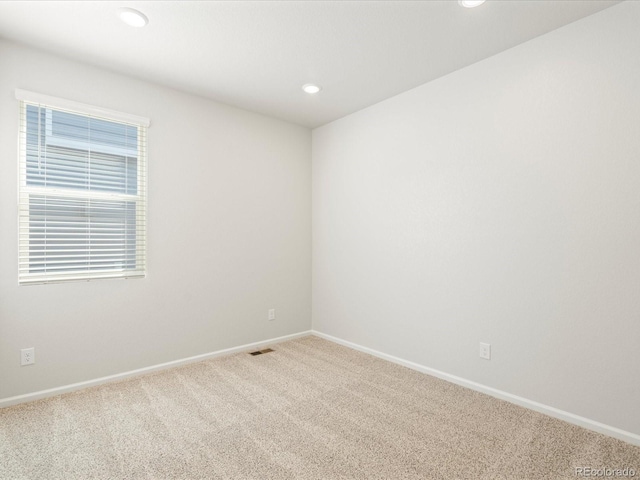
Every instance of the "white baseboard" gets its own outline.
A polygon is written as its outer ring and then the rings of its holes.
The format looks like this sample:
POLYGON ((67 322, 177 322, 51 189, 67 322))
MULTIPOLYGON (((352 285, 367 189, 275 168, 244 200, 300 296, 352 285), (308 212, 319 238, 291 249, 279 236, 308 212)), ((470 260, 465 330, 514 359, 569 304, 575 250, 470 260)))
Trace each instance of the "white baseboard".
POLYGON ((640 446, 640 435, 633 433, 549 406, 490 387, 428 367, 390 355, 335 337, 313 330, 311 334, 333 342, 380 358, 412 369, 497 398, 579 426, 600 433, 616 438, 635 445, 640 446))
POLYGON ((311 335, 311 330, 297 333, 225 349, 181 359, 99 378, 35 392, 11 397, 0 399, 0 408, 54 396, 94 386, 121 380, 132 377, 152 372, 222 356, 249 350, 257 349, 286 341, 311 335))
POLYGON ((203 354, 155 365, 99 378, 21 395, 0 399, 0 408, 54 396, 90 387, 121 380, 140 375, 221 356, 259 348, 306 336, 313 335, 412 369, 492 396, 547 415, 624 441, 635 445, 640 446, 640 435, 614 427, 518 396, 431 368, 368 348, 342 339, 313 330, 293 334, 203 354))

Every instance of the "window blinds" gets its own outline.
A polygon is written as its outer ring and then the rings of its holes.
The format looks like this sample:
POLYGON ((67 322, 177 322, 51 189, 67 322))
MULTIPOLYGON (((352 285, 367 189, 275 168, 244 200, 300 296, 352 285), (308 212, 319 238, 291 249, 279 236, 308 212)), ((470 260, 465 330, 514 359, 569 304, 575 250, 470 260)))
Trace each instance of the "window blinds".
POLYGON ((145 276, 146 266, 146 124, 126 122, 126 114, 111 115, 107 112, 92 108, 89 115, 81 104, 71 104, 71 109, 54 105, 57 99, 41 104, 42 98, 29 99, 29 95, 21 91, 19 197, 19 283, 43 283, 85 279, 145 276))

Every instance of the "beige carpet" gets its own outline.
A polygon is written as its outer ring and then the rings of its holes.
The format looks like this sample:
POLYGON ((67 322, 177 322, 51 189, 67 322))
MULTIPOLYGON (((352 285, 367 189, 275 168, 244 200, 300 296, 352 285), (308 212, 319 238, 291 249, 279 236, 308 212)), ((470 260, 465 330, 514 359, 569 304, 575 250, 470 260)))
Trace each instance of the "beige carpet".
POLYGON ((274 352, 258 356, 237 354, 36 402, 0 410, 0 479, 145 479, 409 479, 496 478, 523 479, 576 478, 574 467, 634 468, 640 478, 640 448, 618 441, 314 337, 308 337, 274 346, 274 352))

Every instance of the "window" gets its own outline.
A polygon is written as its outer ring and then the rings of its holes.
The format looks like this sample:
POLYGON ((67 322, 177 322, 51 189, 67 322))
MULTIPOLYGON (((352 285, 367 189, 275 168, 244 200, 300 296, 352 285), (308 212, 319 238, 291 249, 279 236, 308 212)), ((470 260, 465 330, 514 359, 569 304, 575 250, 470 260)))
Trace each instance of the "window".
POLYGON ((146 171, 145 167, 147 119, 17 90, 16 95, 21 101, 20 138, 19 233, 19 283, 26 284, 102 278, 144 277, 146 268, 146 171))

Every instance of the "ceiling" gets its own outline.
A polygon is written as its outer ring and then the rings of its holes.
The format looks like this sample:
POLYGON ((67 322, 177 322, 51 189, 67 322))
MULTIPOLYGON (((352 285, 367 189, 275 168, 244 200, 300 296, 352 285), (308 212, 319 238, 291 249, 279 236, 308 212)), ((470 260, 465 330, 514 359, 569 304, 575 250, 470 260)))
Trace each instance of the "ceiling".
POLYGON ((488 0, 484 5, 473 9, 462 8, 455 0, 433 1, 74 1, 0 1, 0 38, 29 45, 67 57, 309 127, 319 126, 461 68, 618 3, 610 0, 529 0, 507 1, 488 0), (124 6, 136 8, 148 16, 150 25, 140 29, 127 26, 117 17, 117 9, 124 6), (314 97, 304 93, 300 87, 309 82, 320 84, 324 89, 314 97))

